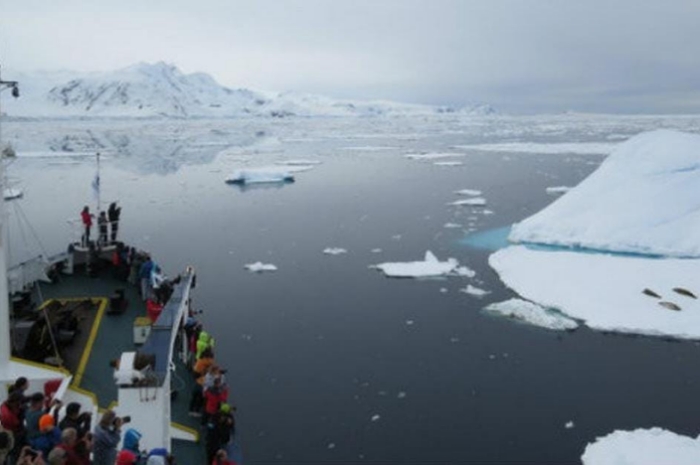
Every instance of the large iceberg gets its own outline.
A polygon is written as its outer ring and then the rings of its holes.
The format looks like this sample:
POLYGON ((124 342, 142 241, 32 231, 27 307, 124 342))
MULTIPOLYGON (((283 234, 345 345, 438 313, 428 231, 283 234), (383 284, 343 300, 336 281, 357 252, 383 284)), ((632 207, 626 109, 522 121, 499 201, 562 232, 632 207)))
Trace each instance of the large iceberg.
POLYGON ((700 136, 668 130, 658 130, 636 136, 619 145, 597 170, 578 186, 541 211, 513 227, 509 240, 516 242, 541 243, 601 250, 682 257, 700 257, 700 192, 700 136))
POLYGON ((700 437, 694 439, 690 437, 682 436, 660 428, 651 428, 632 431, 616 431, 604 437, 597 439, 594 443, 588 444, 581 458, 583 465, 657 465, 662 464, 685 465, 694 465, 700 463, 700 437))
POLYGON ((700 339, 700 300, 681 294, 673 289, 686 289, 700 296, 700 286, 696 282, 700 272, 700 260, 690 259, 658 259, 572 252, 532 250, 524 246, 512 246, 497 252, 489 257, 489 263, 498 273, 505 284, 523 297, 545 307, 557 309, 594 329, 654 336, 669 336, 685 339, 700 339), (660 304, 664 302, 678 306, 681 310, 673 310, 660 304), (661 297, 655 297, 644 293, 645 288, 661 297))

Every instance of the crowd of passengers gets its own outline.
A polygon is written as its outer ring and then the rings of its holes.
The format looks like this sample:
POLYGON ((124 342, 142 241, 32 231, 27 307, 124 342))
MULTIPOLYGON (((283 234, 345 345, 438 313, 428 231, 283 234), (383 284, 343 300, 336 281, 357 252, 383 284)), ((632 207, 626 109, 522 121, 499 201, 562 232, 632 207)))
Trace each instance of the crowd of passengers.
MULTIPOLYGON (((127 426, 129 417, 118 417, 114 411, 107 410, 93 429, 91 413, 82 411, 79 403, 70 403, 64 407, 58 399, 50 399, 40 392, 27 395, 29 384, 27 378, 19 378, 9 389, 7 400, 0 405, 0 465, 171 465, 176 463, 174 456, 161 448, 145 451, 140 448, 141 432, 127 426)), ((208 465, 237 465, 225 452, 235 434, 234 407, 228 402, 229 392, 225 377, 226 370, 221 369, 214 359, 214 340, 191 314, 184 327, 191 356, 189 366, 195 381, 189 405, 189 415, 201 418, 208 465)), ((163 295, 160 290, 166 279, 160 277, 160 270, 147 254, 137 260, 142 296, 146 302, 148 317, 155 322, 170 294, 163 295)), ((134 257, 115 257, 115 261, 131 262, 134 257)))

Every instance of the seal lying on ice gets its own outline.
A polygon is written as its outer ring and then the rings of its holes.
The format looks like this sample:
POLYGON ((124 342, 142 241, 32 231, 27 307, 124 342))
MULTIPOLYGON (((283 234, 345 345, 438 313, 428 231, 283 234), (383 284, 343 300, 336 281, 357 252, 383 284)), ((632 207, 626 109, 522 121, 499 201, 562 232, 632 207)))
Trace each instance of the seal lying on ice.
POLYGON ((673 288, 673 291, 679 294, 696 299, 697 299, 696 295, 692 293, 692 292, 684 288, 675 287, 677 288, 673 288))
POLYGON ((658 304, 670 310, 680 311, 681 309, 682 308, 672 302, 664 301, 662 301, 658 304))

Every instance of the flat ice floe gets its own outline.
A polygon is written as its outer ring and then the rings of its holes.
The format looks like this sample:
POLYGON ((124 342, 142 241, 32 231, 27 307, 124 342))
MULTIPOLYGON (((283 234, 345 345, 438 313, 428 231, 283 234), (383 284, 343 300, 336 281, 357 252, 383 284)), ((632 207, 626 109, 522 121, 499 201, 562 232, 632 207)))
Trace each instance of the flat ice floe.
POLYGON ((460 292, 468 294, 478 298, 484 297, 486 295, 490 294, 490 291, 486 290, 473 286, 470 284, 465 287, 466 288, 459 289, 460 292))
POLYGON ((587 445, 581 458, 583 465, 657 465, 662 464, 685 465, 697 465, 700 461, 700 437, 694 438, 680 435, 660 428, 656 427, 649 429, 639 429, 632 431, 616 431, 587 445))
POLYGON ((541 154, 578 154, 582 155, 603 154, 610 154, 618 144, 614 143, 598 142, 558 143, 511 142, 509 143, 496 143, 461 145, 456 145, 455 148, 494 152, 532 153, 541 154))
POLYGON ((509 237, 510 241, 550 244, 571 247, 580 247, 600 250, 682 257, 700 257, 700 197, 698 189, 700 182, 700 135, 690 134, 667 130, 659 130, 638 135, 621 144, 601 165, 595 172, 573 189, 536 214, 515 225, 509 237))
POLYGON ((689 290, 696 295, 700 295, 700 285, 696 279, 700 274, 700 259, 660 259, 558 251, 531 250, 523 246, 512 246, 497 252, 489 257, 489 263, 498 273, 502 281, 521 296, 546 307, 554 308, 584 323, 593 329, 656 336, 667 336, 683 339, 700 339, 700 300, 683 295, 673 289, 680 288, 689 290), (671 310, 661 302, 672 303, 680 307, 680 311, 671 310), (653 297, 644 293, 645 288, 658 294, 660 298, 653 297))
POLYGON ((318 160, 304 159, 295 159, 291 160, 279 160, 274 163, 278 165, 289 166, 302 166, 304 167, 321 164, 322 162, 318 160))
POLYGON ((455 206, 483 206, 487 203, 485 198, 481 197, 472 197, 474 198, 463 199, 451 202, 446 205, 455 206))
POLYGON ((381 270, 387 277, 404 278, 414 278, 435 277, 449 275, 455 273, 459 266, 458 260, 449 257, 446 261, 439 261, 432 252, 428 251, 425 254, 425 260, 421 261, 405 262, 389 262, 377 264, 371 267, 381 270))
POLYGON ((464 163, 460 161, 439 161, 432 163, 436 166, 452 167, 457 166, 463 166, 464 163))
POLYGON ((323 250, 323 253, 329 255, 335 255, 346 254, 347 250, 343 248, 333 247, 328 247, 323 250))
POLYGON ((472 196, 480 196, 482 193, 482 191, 473 189, 463 189, 455 191, 455 194, 459 195, 472 196))
POLYGON ((547 309, 534 303, 524 300, 515 298, 506 301, 490 304, 484 308, 484 312, 509 317, 536 326, 554 330, 572 330, 578 327, 577 322, 559 313, 547 309))
POLYGON ((546 190, 547 193, 552 195, 563 194, 571 190, 571 187, 565 186, 554 186, 552 187, 547 187, 546 190))
POLYGON ((465 156, 465 153, 449 152, 445 153, 437 152, 430 153, 410 154, 405 154, 405 157, 410 159, 417 160, 439 160, 448 158, 461 157, 465 156))
POLYGON ((254 262, 256 263, 248 264, 244 265, 245 268, 251 272, 261 273, 267 271, 271 272, 272 271, 276 271, 279 269, 273 264, 265 264, 261 262, 254 262))
POLYGON ((245 184, 274 183, 295 182, 294 173, 304 172, 312 169, 314 166, 306 165, 292 165, 288 166, 268 166, 242 169, 234 171, 231 175, 226 178, 225 182, 231 184, 245 184))

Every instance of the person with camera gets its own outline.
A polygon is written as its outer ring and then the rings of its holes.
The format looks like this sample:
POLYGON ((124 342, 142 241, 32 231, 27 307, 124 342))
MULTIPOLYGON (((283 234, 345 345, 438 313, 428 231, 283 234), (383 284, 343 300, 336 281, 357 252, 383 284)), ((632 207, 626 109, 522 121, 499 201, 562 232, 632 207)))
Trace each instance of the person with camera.
POLYGON ((80 404, 76 402, 72 402, 67 405, 64 418, 60 421, 58 426, 62 430, 69 428, 73 428, 77 431, 78 439, 82 439, 91 429, 91 421, 92 417, 90 412, 80 412, 81 408, 80 404))
POLYGON ((103 415, 94 431, 92 448, 93 452, 93 465, 114 465, 117 454, 117 447, 121 439, 121 430, 122 424, 130 421, 130 417, 118 417, 115 412, 111 410, 107 410, 103 415))

